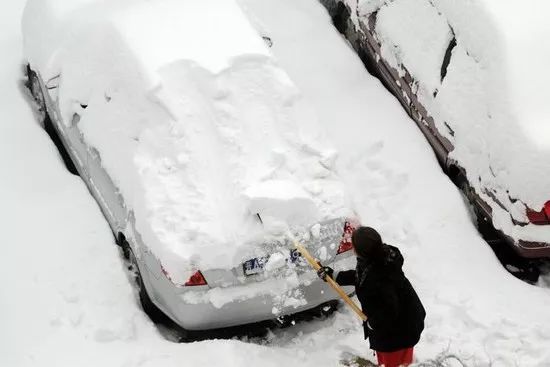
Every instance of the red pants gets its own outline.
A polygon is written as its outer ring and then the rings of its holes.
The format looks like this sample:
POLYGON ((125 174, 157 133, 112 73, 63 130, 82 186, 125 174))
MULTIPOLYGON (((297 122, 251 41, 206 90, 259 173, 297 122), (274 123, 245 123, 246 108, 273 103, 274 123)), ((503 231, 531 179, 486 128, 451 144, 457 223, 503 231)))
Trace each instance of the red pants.
POLYGON ((409 348, 391 352, 376 352, 378 360, 378 365, 386 367, 394 367, 407 366, 413 363, 413 347, 409 348))

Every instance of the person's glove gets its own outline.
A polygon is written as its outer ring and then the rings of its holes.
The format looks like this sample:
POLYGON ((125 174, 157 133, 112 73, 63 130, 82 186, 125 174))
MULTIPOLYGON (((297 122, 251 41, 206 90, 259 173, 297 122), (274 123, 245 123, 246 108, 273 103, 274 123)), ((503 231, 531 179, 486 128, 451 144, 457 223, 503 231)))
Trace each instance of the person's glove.
POLYGON ((317 274, 322 280, 326 282, 326 278, 327 276, 332 278, 334 273, 334 270, 330 267, 326 266, 322 266, 317 272, 317 274))

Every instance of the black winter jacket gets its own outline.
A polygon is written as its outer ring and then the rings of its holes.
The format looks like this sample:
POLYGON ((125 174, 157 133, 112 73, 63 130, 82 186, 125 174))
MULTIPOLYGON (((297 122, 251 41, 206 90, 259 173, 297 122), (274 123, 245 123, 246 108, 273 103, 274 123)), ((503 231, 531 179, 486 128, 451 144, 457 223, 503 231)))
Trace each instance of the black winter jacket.
POLYGON ((391 352, 411 347, 417 344, 424 327, 425 310, 419 298, 411 284, 402 271, 403 259, 400 251, 395 247, 384 244, 382 253, 378 258, 367 260, 359 257, 356 270, 343 271, 337 274, 336 281, 342 285, 355 285, 356 293, 364 312, 368 316, 368 321, 364 323, 365 339, 369 338, 371 349, 382 352, 391 352))

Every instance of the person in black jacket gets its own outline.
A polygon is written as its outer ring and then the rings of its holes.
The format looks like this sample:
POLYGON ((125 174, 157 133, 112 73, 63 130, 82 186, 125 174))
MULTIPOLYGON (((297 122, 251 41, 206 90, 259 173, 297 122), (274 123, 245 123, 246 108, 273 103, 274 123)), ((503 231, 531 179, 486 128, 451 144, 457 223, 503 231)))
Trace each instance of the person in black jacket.
MULTIPOLYGON (((419 342, 424 326, 425 310, 417 294, 403 272, 402 267, 404 260, 398 248, 383 243, 381 238, 377 231, 369 227, 359 227, 352 235, 352 243, 357 259, 357 268, 353 270, 339 272, 335 278, 336 282, 342 285, 354 285, 361 306, 368 319, 363 326, 365 335, 365 339, 369 339, 371 349, 376 350, 379 366, 392 367, 405 366, 412 363, 414 346, 419 342)), ((330 267, 321 267, 318 272, 319 277, 325 281, 327 275, 332 277, 333 271, 330 267)))

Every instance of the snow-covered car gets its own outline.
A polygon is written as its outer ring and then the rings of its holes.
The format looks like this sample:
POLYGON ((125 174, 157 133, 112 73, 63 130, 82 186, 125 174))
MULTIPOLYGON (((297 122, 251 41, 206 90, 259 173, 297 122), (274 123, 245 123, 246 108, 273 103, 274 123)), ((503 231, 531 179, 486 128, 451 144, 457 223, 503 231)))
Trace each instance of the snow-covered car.
POLYGON ((304 102, 294 83, 273 59, 266 45, 236 3, 230 0, 93 1, 28 0, 23 19, 24 47, 30 89, 37 103, 41 120, 57 134, 75 168, 96 200, 118 241, 134 267, 142 307, 153 319, 165 314, 186 330, 203 330, 256 322, 303 311, 334 301, 337 297, 306 265, 293 246, 291 237, 297 238, 319 259, 338 268, 347 268, 353 263, 350 238, 353 215, 343 185, 333 170, 336 154, 324 137, 314 114, 304 102))
POLYGON ((474 205, 478 218, 492 223, 520 255, 527 257, 550 257, 550 94, 550 74, 546 72, 550 49, 550 24, 546 16, 550 8, 547 2, 540 0, 530 2, 477 0, 465 3, 447 0, 321 0, 332 16, 336 26, 348 39, 366 65, 397 98, 431 144, 441 165, 474 205))

